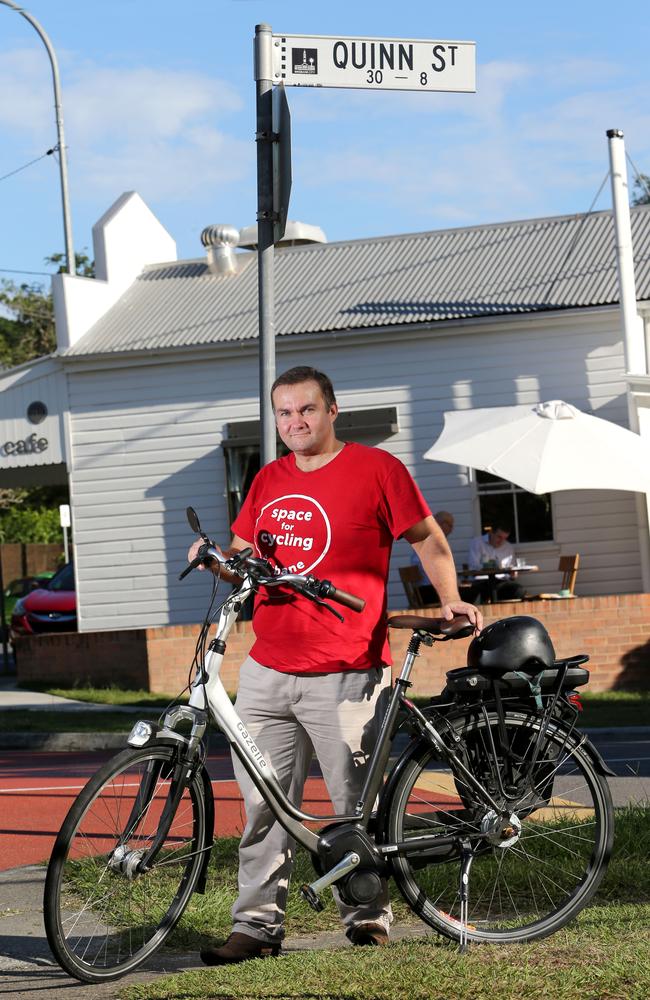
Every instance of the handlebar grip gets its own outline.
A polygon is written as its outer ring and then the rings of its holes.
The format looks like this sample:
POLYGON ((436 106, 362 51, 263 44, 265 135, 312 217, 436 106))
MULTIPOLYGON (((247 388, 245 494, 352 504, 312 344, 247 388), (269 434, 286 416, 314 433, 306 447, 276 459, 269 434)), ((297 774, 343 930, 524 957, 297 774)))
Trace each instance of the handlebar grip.
POLYGON ((327 594, 328 598, 358 613, 362 612, 365 607, 365 600, 341 590, 330 584, 327 594))
POLYGON ((253 555, 253 549, 250 547, 245 547, 244 549, 237 551, 230 556, 226 564, 226 568, 233 571, 239 566, 253 555))
POLYGON ((202 557, 197 556, 189 563, 179 576, 179 580, 183 580, 186 576, 202 562, 202 557))

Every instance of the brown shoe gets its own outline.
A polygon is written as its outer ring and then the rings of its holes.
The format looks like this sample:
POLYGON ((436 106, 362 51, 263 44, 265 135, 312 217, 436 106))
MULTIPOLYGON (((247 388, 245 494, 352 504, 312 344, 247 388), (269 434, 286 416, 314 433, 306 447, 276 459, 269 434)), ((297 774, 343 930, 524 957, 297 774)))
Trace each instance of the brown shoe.
POLYGON ((355 925, 346 932, 349 939, 354 946, 386 946, 389 942, 389 935, 382 923, 368 921, 355 925))
POLYGON ((276 957, 280 952, 281 948, 280 944, 271 944, 240 932, 232 932, 224 944, 218 947, 207 947, 201 950, 200 956, 205 965, 214 966, 238 963, 256 958, 276 957))

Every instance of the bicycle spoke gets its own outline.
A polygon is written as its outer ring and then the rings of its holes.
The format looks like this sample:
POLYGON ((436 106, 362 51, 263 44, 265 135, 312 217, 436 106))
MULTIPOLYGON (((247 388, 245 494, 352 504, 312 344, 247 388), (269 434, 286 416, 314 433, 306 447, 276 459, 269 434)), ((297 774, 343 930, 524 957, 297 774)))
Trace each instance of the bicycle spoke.
MULTIPOLYGON (((611 837, 611 806, 605 782, 598 776, 589 757, 560 730, 543 734, 540 756, 534 757, 539 731, 534 721, 521 714, 505 715, 504 727, 487 712, 466 722, 461 742, 450 744, 502 810, 500 815, 477 805, 477 796, 464 780, 452 777, 452 792, 442 753, 417 747, 409 770, 405 767, 393 801, 399 805, 399 817, 388 828, 388 841, 396 842, 422 832, 460 838, 462 831, 471 830, 474 856, 470 873, 470 938, 493 941, 522 940, 543 936, 562 925, 583 906, 604 874, 611 837), (505 830, 511 812, 521 821, 521 832, 508 847, 499 842, 500 826, 505 830), (458 797, 458 808, 448 807, 458 797)), ((457 912, 460 853, 452 844, 449 850, 415 852, 393 858, 394 877, 411 906, 434 927, 457 939, 460 932, 453 915, 457 912)))
POLYGON ((181 914, 194 887, 205 853, 203 846, 204 813, 198 784, 184 792, 153 866, 139 873, 138 862, 154 843, 172 785, 174 749, 162 747, 149 750, 123 752, 123 766, 106 765, 106 777, 93 779, 79 797, 79 817, 71 824, 65 851, 49 879, 56 879, 48 923, 48 938, 65 969, 86 980, 113 978, 114 970, 135 968, 160 944, 181 914))

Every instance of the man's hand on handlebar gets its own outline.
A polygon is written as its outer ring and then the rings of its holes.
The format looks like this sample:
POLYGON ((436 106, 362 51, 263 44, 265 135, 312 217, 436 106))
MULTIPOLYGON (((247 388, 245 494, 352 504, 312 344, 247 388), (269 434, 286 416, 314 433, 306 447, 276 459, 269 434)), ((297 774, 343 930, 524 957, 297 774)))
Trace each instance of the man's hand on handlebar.
MULTIPOLYGON (((232 583, 238 582, 240 578, 235 574, 229 572, 214 559, 207 567, 201 562, 197 568, 202 571, 207 568, 227 582, 232 583)), ((225 550, 221 549, 216 543, 212 543, 215 549, 227 559, 234 555, 237 552, 249 547, 242 539, 235 538, 229 548, 225 550)), ((197 556, 204 543, 202 539, 197 539, 190 547, 187 554, 188 564, 190 564, 197 556)))

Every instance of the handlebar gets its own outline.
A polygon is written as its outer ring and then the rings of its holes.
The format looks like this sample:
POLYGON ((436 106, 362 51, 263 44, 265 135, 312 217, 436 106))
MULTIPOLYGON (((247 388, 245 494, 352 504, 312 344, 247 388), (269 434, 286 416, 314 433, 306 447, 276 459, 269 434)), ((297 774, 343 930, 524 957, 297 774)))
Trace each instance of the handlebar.
POLYGON ((318 589, 319 596, 326 597, 359 613, 365 608, 365 601, 357 596, 348 593, 337 588, 329 581, 322 581, 318 589))
POLYGON ((287 585, 317 603, 325 604, 324 597, 360 614, 365 607, 365 600, 338 588, 328 580, 320 580, 313 576, 283 572, 275 573, 270 563, 264 559, 253 556, 253 550, 248 547, 227 558, 212 542, 205 542, 200 548, 196 556, 179 575, 180 580, 184 579, 192 570, 202 563, 206 565, 211 561, 215 561, 226 570, 243 578, 249 576, 255 585, 270 587, 287 585))

